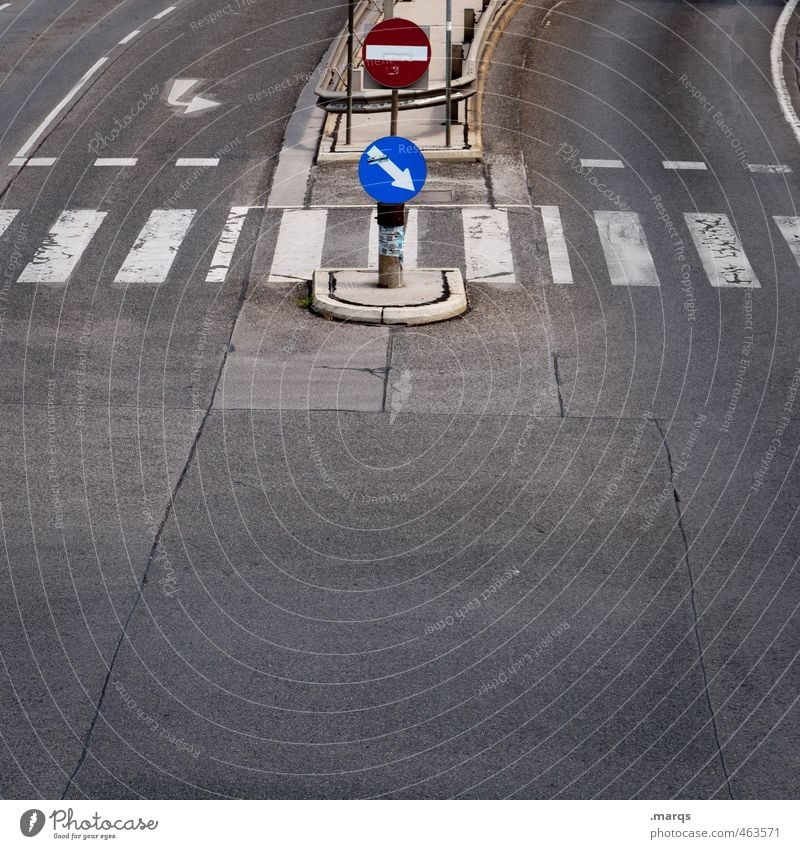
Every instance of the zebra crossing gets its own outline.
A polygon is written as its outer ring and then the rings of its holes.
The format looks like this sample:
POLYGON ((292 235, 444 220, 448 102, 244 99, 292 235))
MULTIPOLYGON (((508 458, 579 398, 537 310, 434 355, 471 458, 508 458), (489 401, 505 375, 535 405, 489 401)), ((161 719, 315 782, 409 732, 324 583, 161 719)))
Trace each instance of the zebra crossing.
MULTIPOLYGON (((518 261, 521 251, 529 250, 534 232, 523 238, 513 232, 507 208, 422 206, 410 208, 406 228, 405 267, 453 265, 454 252, 460 251, 467 281, 503 288, 520 286, 518 261), (461 243, 441 246, 437 240, 442 214, 461 235, 461 243), (451 251, 438 262, 431 261, 439 247, 451 251)), ((239 251, 249 212, 263 207, 234 205, 221 223, 213 244, 197 244, 189 238, 199 213, 196 209, 152 209, 118 268, 112 270, 114 284, 159 286, 168 280, 177 256, 182 252, 206 262, 206 252, 212 258, 203 272, 207 283, 224 283, 239 251)), ((266 209, 271 218, 262 232, 277 232, 268 282, 278 286, 310 279, 332 254, 332 244, 347 236, 353 244, 365 245, 362 256, 372 268, 378 265, 378 227, 371 208, 327 208, 266 209)), ((95 209, 66 209, 54 221, 18 277, 18 282, 65 286, 74 275, 89 245, 98 240, 104 226, 112 225, 110 213, 95 209)), ((642 216, 634 212, 597 210, 593 214, 597 240, 611 286, 660 287, 661 283, 642 216)), ((725 213, 684 213, 683 222, 710 286, 727 288, 760 288, 761 284, 730 218, 725 213)), ((559 206, 543 205, 521 210, 526 213, 524 226, 542 233, 551 286, 574 285, 575 242, 570 241, 559 206)), ((789 255, 800 268, 800 216, 773 215, 771 224, 787 246, 789 255)), ((0 238, 7 232, 21 211, 0 208, 0 238)))

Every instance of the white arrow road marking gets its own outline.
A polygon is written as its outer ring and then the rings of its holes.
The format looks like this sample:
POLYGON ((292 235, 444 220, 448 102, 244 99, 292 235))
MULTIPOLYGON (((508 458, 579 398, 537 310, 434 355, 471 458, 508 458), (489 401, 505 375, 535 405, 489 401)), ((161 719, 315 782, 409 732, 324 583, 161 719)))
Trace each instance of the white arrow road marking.
POLYGON ((375 164, 382 168, 392 179, 392 186, 412 192, 416 189, 409 167, 402 170, 381 151, 373 144, 367 152, 369 164, 375 164))
POLYGON ((0 236, 2 236, 19 212, 19 210, 7 209, 2 209, 0 212, 0 236))
POLYGON ((212 282, 223 283, 226 278, 237 247, 238 243, 248 211, 252 209, 263 209, 263 207, 240 206, 242 207, 232 207, 228 217, 213 258, 210 269, 206 277, 206 282, 212 282))
MULTIPOLYGON (((409 209, 407 215, 403 264, 404 269, 413 269, 418 267, 418 209, 409 209)), ((368 257, 368 268, 373 269, 378 269, 378 253, 379 231, 376 215, 372 214, 370 222, 368 257)))
POLYGON ((191 100, 185 101, 181 99, 186 95, 197 85, 202 81, 198 79, 175 79, 172 84, 167 100, 168 104, 174 106, 179 107, 184 109, 183 115, 192 114, 201 111, 220 106, 221 104, 215 101, 198 96, 194 96, 191 100))
MULTIPOLYGON (((785 239, 799 267, 800 265, 800 217, 794 216, 773 216, 774 219, 781 233, 785 239)), ((0 229, 1 234, 3 229, 0 229)))
POLYGON ((514 286, 516 282, 509 233, 509 225, 507 209, 497 209, 464 208, 462 212, 467 280, 474 282, 482 282, 504 288, 514 286))
POLYGON ((760 284, 743 249, 739 239, 726 215, 713 213, 685 213, 684 217, 689 228, 705 271, 713 287, 760 288, 760 284))
POLYGON ((302 280, 311 280, 316 269, 320 268, 324 246, 327 218, 327 209, 306 210, 302 209, 286 209, 283 213, 268 283, 296 283, 302 280))
POLYGON ((567 244, 564 234, 563 225, 559 208, 555 206, 538 206, 542 216, 546 239, 553 283, 557 285, 570 285, 574 284, 567 244))
POLYGON ((147 283, 156 284, 165 282, 178 250, 191 225, 196 213, 195 209, 157 209, 152 212, 115 279, 116 283, 147 283))
POLYGON ((91 210, 65 210, 51 229, 48 236, 39 248, 31 262, 25 268, 19 278, 19 282, 52 283, 66 283, 81 257, 81 256, 108 213, 89 209, 91 210))
POLYGON ((51 111, 16 154, 16 158, 23 158, 27 156, 53 121, 69 103, 100 67, 108 61, 108 57, 102 57, 85 73, 67 94, 51 111))
POLYGON ((659 286, 659 281, 654 264, 638 214, 618 211, 595 211, 595 218, 611 281, 614 286, 659 286))

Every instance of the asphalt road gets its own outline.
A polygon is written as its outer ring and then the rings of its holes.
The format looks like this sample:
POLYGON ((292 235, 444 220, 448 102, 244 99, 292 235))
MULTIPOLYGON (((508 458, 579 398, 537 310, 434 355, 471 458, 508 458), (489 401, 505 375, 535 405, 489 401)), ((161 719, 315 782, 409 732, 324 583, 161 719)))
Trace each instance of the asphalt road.
MULTIPOLYGON (((0 792, 4 798, 501 798, 791 798, 797 776, 797 512, 798 264, 773 215, 792 228, 800 163, 769 79, 770 37, 783 3, 594 0, 523 4, 498 42, 484 100, 485 165, 433 167, 430 180, 454 201, 419 211, 419 264, 469 265, 471 249, 458 204, 468 198, 506 209, 514 271, 469 286, 472 310, 464 319, 426 328, 369 328, 325 322, 301 308, 305 286, 273 263, 284 225, 322 226, 325 263, 366 260, 368 207, 341 208, 348 167, 315 168, 302 211, 263 209, 296 97, 343 21, 342 4, 271 2, 182 4, 155 21, 166 4, 87 2, 54 13, 50 3, 0 12, 1 95, 12 117, 0 138, 0 211, 17 210, 0 237, 3 452, 0 500, 3 542, 0 792), (9 166, 62 97, 102 57, 108 60, 23 155, 53 162, 9 166), (209 277, 222 233, 235 209, 246 218, 221 281, 209 277), (202 79, 191 92, 221 105, 192 114, 167 101, 174 79, 202 79), (184 158, 219 159, 218 164, 175 165, 184 158), (137 161, 97 166, 97 158, 137 161)), ((300 232, 296 256, 311 255, 312 228, 300 232)))

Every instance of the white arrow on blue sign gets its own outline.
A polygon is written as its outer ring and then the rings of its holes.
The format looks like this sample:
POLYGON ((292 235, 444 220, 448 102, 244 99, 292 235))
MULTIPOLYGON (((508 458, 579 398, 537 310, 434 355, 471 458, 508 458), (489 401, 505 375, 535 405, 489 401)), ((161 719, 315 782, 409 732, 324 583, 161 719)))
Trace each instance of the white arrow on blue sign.
POLYGON ((424 157, 418 147, 410 140, 397 136, 387 136, 368 145, 359 163, 359 175, 362 185, 366 192, 379 202, 387 204, 402 204, 413 198, 424 186, 427 175, 427 165, 424 157))

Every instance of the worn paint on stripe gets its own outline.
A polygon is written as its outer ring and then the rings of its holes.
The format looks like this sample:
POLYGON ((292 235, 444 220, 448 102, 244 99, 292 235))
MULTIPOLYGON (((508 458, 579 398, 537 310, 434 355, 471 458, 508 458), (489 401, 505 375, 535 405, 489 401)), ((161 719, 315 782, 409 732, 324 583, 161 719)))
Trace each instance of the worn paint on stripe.
POLYGON ((721 287, 760 288, 760 284, 749 262, 738 237, 726 215, 715 213, 685 213, 685 218, 705 271, 713 287, 721 287))
POLYGON ((663 168, 670 170, 696 170, 703 171, 707 170, 707 166, 705 162, 699 161, 673 161, 669 160, 663 162, 663 168))
POLYGON ((635 213, 616 211, 596 211, 595 218, 612 285, 618 286, 659 286, 659 281, 653 260, 639 216, 635 213))
POLYGON ((241 206, 232 208, 229 214, 213 258, 210 269, 206 278, 206 282, 214 282, 221 283, 225 281, 237 247, 246 218, 249 209, 260 207, 241 206))
POLYGON ((566 239, 565 239, 561 214, 558 206, 537 206, 541 213, 544 228, 553 283, 557 285, 572 285, 574 282, 566 239))
POLYGON ((623 162, 618 159, 580 159, 581 167, 598 168, 622 169, 625 167, 623 162))
POLYGON ((139 160, 136 158, 97 158, 94 163, 94 167, 132 167, 136 165, 139 160))
POLYGON ((179 158, 176 162, 176 167, 217 167, 219 163, 219 158, 179 158))
MULTIPOLYGON (((418 267, 418 212, 417 208, 410 208, 407 213, 403 267, 407 269, 413 269, 418 267)), ((376 215, 372 215, 370 221, 368 261, 368 267, 372 269, 378 269, 378 228, 376 215)))
POLYGON ((18 214, 20 210, 8 209, 0 209, 0 236, 2 236, 18 214))
POLYGON ((91 210, 66 210, 61 214, 32 260, 23 271, 19 278, 20 282, 53 283, 66 283, 86 248, 106 216, 106 212, 91 210))
POLYGON ((269 283, 286 283, 312 279, 314 271, 321 266, 327 220, 327 209, 313 210, 285 210, 282 215, 275 252, 269 279, 269 283))
POLYGON ((507 287, 515 284, 514 264, 511 250, 508 213, 506 209, 463 209, 462 213, 467 279, 476 282, 483 282, 503 287, 507 287))
POLYGON ((37 157, 28 159, 24 157, 16 157, 10 161, 9 165, 17 167, 51 167, 58 159, 54 157, 37 157))
POLYGON ((196 213, 195 209, 181 209, 169 210, 157 209, 152 212, 140 233, 133 247, 116 277, 114 282, 123 283, 146 283, 157 284, 165 281, 178 251, 191 225, 196 213))
POLYGON ((770 174, 781 173, 785 174, 792 173, 791 169, 788 165, 782 164, 751 164, 748 165, 749 170, 754 173, 761 173, 770 174))
POLYGON ((800 217, 794 216, 772 216, 787 243, 799 267, 800 265, 800 217))

